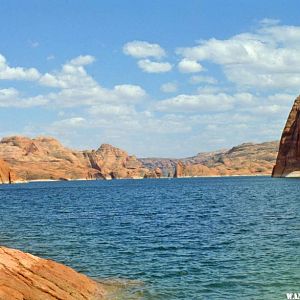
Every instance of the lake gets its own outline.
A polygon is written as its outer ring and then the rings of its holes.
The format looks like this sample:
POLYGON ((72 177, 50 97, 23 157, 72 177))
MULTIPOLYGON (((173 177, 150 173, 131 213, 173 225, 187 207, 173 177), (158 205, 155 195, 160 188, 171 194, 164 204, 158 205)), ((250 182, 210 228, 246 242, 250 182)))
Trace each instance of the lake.
POLYGON ((26 184, 0 185, 0 244, 25 251, 46 258, 53 259, 101 281, 109 282, 119 287, 112 299, 286 299, 287 292, 300 292, 300 179, 274 179, 266 177, 221 177, 215 178, 162 179, 99 181, 35 182, 26 184))

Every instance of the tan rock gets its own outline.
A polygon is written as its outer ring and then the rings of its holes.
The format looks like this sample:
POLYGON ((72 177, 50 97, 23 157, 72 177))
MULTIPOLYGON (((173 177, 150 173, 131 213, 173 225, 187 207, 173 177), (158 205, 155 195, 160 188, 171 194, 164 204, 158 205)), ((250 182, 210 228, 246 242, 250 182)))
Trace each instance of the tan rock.
POLYGON ((258 143, 245 143, 229 149, 224 149, 217 151, 200 153, 193 157, 177 159, 159 158, 144 158, 140 159, 144 166, 152 170, 159 167, 164 175, 170 177, 216 176, 247 175, 271 175, 273 167, 275 163, 278 150, 278 144, 277 140, 272 142, 258 143))
POLYGON ((274 167, 272 175, 274 177, 300 177, 300 96, 296 98, 296 99, 291 110, 286 123, 281 137, 278 155, 277 157, 276 164, 274 167))
POLYGON ((174 177, 178 178, 181 177, 190 177, 207 176, 211 176, 216 174, 214 170, 211 169, 204 165, 200 164, 193 164, 189 163, 185 164, 181 161, 179 161, 176 166, 175 171, 174 177))
POLYGON ((17 179, 15 174, 8 165, 7 163, 0 159, 0 183, 12 183, 16 181, 17 179))
POLYGON ((97 150, 87 151, 80 151, 67 148, 53 138, 47 137, 39 137, 34 139, 18 136, 2 138, 0 145, 0 155, 12 168, 19 177, 24 180, 48 180, 91 179, 137 178, 143 178, 146 173, 149 172, 135 156, 128 155, 125 151, 107 144, 103 144, 97 150))
POLYGON ((50 260, 43 259, 20 251, 3 247, 0 247, 0 300, 16 299, 17 300, 44 300, 59 299, 63 300, 98 299, 104 299, 106 292, 103 286, 84 275, 77 273, 72 269, 63 265, 50 260))
MULTIPOLYGON (((245 143, 227 150, 222 150, 215 152, 200 153, 196 156, 179 160, 178 159, 175 165, 175 170, 174 177, 185 177, 208 176, 257 175, 271 175, 272 169, 277 155, 278 143, 276 142, 266 142, 258 144, 250 143, 245 143)), ((152 165, 148 163, 148 167, 152 168, 152 165)))

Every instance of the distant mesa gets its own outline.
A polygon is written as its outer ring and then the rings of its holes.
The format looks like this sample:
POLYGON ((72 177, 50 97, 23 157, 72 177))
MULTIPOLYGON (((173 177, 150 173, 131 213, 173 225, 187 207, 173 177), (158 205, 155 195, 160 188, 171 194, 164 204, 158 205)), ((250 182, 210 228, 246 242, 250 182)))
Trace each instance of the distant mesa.
POLYGON ((234 147, 230 149, 224 149, 219 151, 198 153, 196 156, 178 159, 156 158, 144 158, 140 159, 146 167, 152 169, 156 167, 160 168, 164 177, 173 177, 177 178, 186 177, 213 176, 248 176, 256 175, 254 176, 265 175, 270 176, 275 163, 278 150, 278 141, 271 141, 273 142, 256 143, 245 143, 234 147))
POLYGON ((228 149, 211 152, 200 153, 195 156, 181 159, 157 158, 139 158, 109 144, 103 144, 96 150, 86 150, 82 151, 70 149, 64 146, 58 141, 51 137, 38 137, 33 139, 22 136, 13 136, 3 138, 0 143, 0 183, 9 183, 19 181, 50 180, 63 180, 130 179, 174 177, 223 176, 244 175, 271 175, 277 154, 278 145, 276 141, 257 144, 247 143, 228 149))
POLYGON ((280 142, 278 155, 277 157, 276 164, 274 167, 272 175, 274 177, 300 177, 300 96, 296 98, 296 99, 291 110, 284 128, 280 142))
POLYGON ((107 144, 103 144, 96 150, 77 151, 64 147, 60 142, 53 138, 49 137, 40 137, 32 139, 27 137, 20 136, 4 137, 0 142, 0 156, 5 162, 3 165, 3 184, 8 182, 9 172, 16 175, 19 179, 24 181, 41 180, 71 180, 80 179, 84 180, 95 179, 111 179, 130 178, 159 177, 160 172, 146 168, 135 156, 131 156, 126 152, 120 149, 107 144))

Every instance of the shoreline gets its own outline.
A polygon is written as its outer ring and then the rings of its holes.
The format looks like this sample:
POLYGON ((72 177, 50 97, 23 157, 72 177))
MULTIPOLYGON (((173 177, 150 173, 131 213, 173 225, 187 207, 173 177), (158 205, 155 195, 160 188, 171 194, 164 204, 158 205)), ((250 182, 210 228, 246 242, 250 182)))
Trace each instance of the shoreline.
POLYGON ((144 177, 136 178, 119 178, 113 179, 109 178, 105 179, 99 179, 95 178, 91 179, 82 178, 70 179, 42 179, 22 180, 18 180, 11 183, 2 183, 5 184, 23 184, 39 182, 54 182, 75 181, 105 181, 126 180, 136 180, 153 179, 157 180, 162 179, 177 179, 198 178, 220 178, 225 177, 223 178, 234 177, 272 177, 272 175, 270 174, 245 174, 241 175, 237 174, 238 175, 207 175, 191 176, 171 177, 149 178, 142 178, 144 177))

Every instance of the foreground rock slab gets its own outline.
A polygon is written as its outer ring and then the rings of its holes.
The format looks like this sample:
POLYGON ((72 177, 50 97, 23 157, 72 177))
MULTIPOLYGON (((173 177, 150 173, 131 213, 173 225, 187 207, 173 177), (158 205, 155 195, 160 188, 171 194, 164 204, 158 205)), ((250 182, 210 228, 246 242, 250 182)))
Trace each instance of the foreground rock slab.
POLYGON ((64 300, 85 299, 103 299, 106 293, 102 285, 92 280, 86 276, 78 273, 72 269, 63 265, 50 260, 43 259, 20 251, 4 247, 0 247, 0 300, 7 300, 11 299, 22 300, 41 300, 60 299, 64 300))

